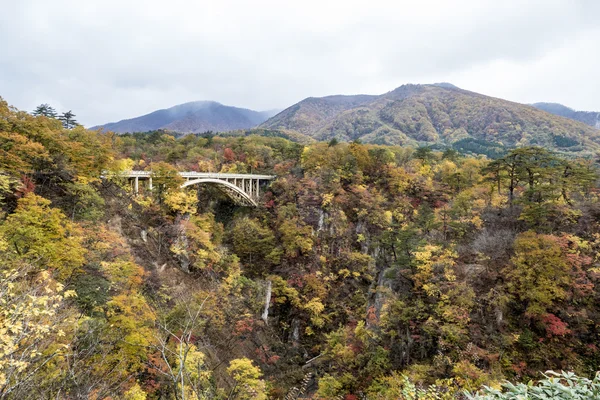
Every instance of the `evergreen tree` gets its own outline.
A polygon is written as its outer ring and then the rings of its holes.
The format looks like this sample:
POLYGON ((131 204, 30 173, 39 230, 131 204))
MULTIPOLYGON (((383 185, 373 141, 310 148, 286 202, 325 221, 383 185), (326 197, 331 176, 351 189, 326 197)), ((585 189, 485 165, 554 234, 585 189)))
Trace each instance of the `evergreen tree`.
POLYGON ((418 147, 415 152, 414 154, 414 158, 423 160, 424 162, 428 162, 435 158, 432 148, 428 146, 423 146, 425 147, 418 147))
POLYGON ((65 129, 71 129, 80 124, 74 119, 75 115, 76 114, 73 114, 71 110, 70 110, 66 112, 57 117, 62 123, 65 129))
POLYGON ((44 103, 36 107, 32 114, 35 116, 44 116, 50 118, 56 118, 57 116, 56 110, 48 104, 44 103))

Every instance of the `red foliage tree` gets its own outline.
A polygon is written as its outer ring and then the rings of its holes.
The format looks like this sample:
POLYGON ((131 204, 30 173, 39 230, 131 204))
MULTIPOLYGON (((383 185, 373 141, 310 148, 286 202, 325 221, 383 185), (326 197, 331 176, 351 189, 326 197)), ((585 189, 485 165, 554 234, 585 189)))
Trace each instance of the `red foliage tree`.
POLYGON ((235 161, 236 157, 235 153, 229 148, 225 148, 223 152, 223 156, 226 161, 231 162, 235 161))

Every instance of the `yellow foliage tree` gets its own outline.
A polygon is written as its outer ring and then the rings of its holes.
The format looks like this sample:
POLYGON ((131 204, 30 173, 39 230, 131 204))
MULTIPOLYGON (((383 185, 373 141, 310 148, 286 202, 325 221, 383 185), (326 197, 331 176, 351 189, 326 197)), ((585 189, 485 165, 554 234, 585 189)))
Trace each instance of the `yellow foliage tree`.
POLYGON ((253 365, 251 360, 244 358, 231 360, 229 368, 227 368, 227 372, 233 377, 235 384, 231 391, 230 398, 234 398, 242 400, 265 400, 267 399, 265 382, 261 379, 262 374, 259 367, 253 365))
POLYGON ((566 295, 565 288, 570 286, 569 266, 562 254, 561 248, 554 237, 547 235, 541 235, 530 231, 521 234, 514 240, 515 254, 510 265, 504 270, 507 283, 507 289, 514 301, 521 302, 526 308, 526 313, 531 316, 539 316, 545 314, 555 300, 563 299, 566 295))
POLYGON ((195 214, 197 210, 198 200, 196 191, 185 190, 177 189, 171 189, 166 192, 164 200, 165 205, 172 211, 176 213, 183 214, 195 214))
POLYGON ((42 384, 48 384, 56 374, 60 375, 60 370, 58 366, 65 355, 70 352, 71 330, 74 324, 74 316, 63 299, 76 295, 73 291, 65 291, 63 285, 55 281, 47 271, 37 272, 31 265, 22 265, 20 269, 0 270, 0 398, 24 398, 42 384), (36 381, 42 377, 43 382, 36 381))
POLYGON ((80 230, 76 225, 72 224, 60 210, 50 207, 51 201, 29 192, 25 197, 19 199, 17 207, 14 213, 10 215, 0 227, 0 234, 10 246, 4 256, 10 261, 25 262, 37 266, 41 269, 48 269, 56 271, 59 280, 67 278, 79 267, 84 263, 85 250, 82 245, 82 238, 80 230))

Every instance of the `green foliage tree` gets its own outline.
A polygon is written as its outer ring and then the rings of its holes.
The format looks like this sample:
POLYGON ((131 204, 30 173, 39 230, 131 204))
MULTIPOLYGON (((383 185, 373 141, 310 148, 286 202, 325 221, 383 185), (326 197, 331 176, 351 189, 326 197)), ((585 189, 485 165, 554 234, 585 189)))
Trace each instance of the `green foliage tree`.
POLYGON ((63 185, 69 197, 67 200, 70 208, 71 206, 70 215, 72 220, 97 221, 104 213, 105 202, 98 192, 95 187, 89 184, 85 184, 80 182, 71 182, 63 184, 63 185))
POLYGON ((56 118, 57 116, 56 110, 48 104, 44 103, 37 106, 35 110, 32 113, 32 115, 37 116, 44 116, 50 118, 56 118))
POLYGON ((234 253, 239 256, 242 263, 247 266, 249 271, 262 272, 266 272, 269 265, 277 261, 277 251, 275 239, 273 232, 255 219, 251 219, 246 217, 236 221, 229 233, 233 247, 234 253))
POLYGON ((548 371, 543 374, 544 379, 535 382, 513 384, 509 382, 504 383, 502 389, 497 389, 486 387, 481 392, 481 394, 468 394, 467 397, 472 400, 551 400, 583 400, 600 398, 600 373, 596 373, 593 379, 579 376, 571 372, 560 372, 548 371))
POLYGON ((319 384, 317 392, 318 399, 332 399, 339 398, 341 395, 343 387, 343 384, 336 379, 330 375, 326 375, 319 380, 319 384))
POLYGON ((424 146, 422 147, 418 147, 414 153, 414 157, 421 160, 425 162, 429 162, 430 161, 435 157, 432 148, 428 146, 424 146))
POLYGON ((63 113, 58 116, 57 119, 61 121, 64 128, 67 129, 72 129, 78 125, 79 125, 77 121, 75 119, 75 114, 70 110, 68 111, 63 113))
POLYGON ((441 381, 436 384, 428 386, 427 388, 420 388, 406 376, 393 371, 391 375, 378 379, 370 386, 367 393, 369 398, 380 400, 393 400, 397 399, 416 400, 449 400, 459 398, 460 394, 458 390, 453 386, 453 380, 441 381))

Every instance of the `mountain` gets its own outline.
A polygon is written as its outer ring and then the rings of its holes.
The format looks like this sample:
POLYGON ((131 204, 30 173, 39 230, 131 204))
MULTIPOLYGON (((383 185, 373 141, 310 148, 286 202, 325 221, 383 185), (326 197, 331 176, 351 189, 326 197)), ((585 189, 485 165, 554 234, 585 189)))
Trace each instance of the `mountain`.
POLYGON ((223 105, 217 102, 209 101, 197 101, 179 105, 166 109, 155 111, 149 114, 134 118, 106 124, 94 127, 92 129, 101 128, 119 133, 132 132, 142 132, 160 129, 164 129, 184 133, 193 133, 209 131, 223 132, 232 130, 253 128, 278 112, 274 110, 261 112, 223 105))
POLYGON ((310 97, 284 110, 271 118, 261 125, 261 127, 270 128, 278 128, 289 129, 313 136, 313 134, 318 127, 332 120, 345 111, 367 104, 377 98, 377 96, 367 95, 357 95, 351 96, 335 95, 320 98, 314 97, 310 97))
POLYGON ((576 111, 573 109, 558 103, 548 103, 540 102, 540 103, 531 104, 537 108, 553 114, 561 116, 582 122, 593 127, 600 129, 600 112, 580 111, 576 111))
POLYGON ((531 106, 503 100, 464 90, 447 83, 427 85, 408 84, 381 95, 330 96, 319 98, 308 98, 286 109, 258 126, 265 129, 291 129, 319 140, 329 140, 333 138, 346 141, 359 140, 372 143, 400 145, 450 145, 463 150, 486 154, 497 152, 505 148, 526 145, 537 145, 564 152, 590 153, 600 150, 600 131, 583 123, 548 113, 531 106))

